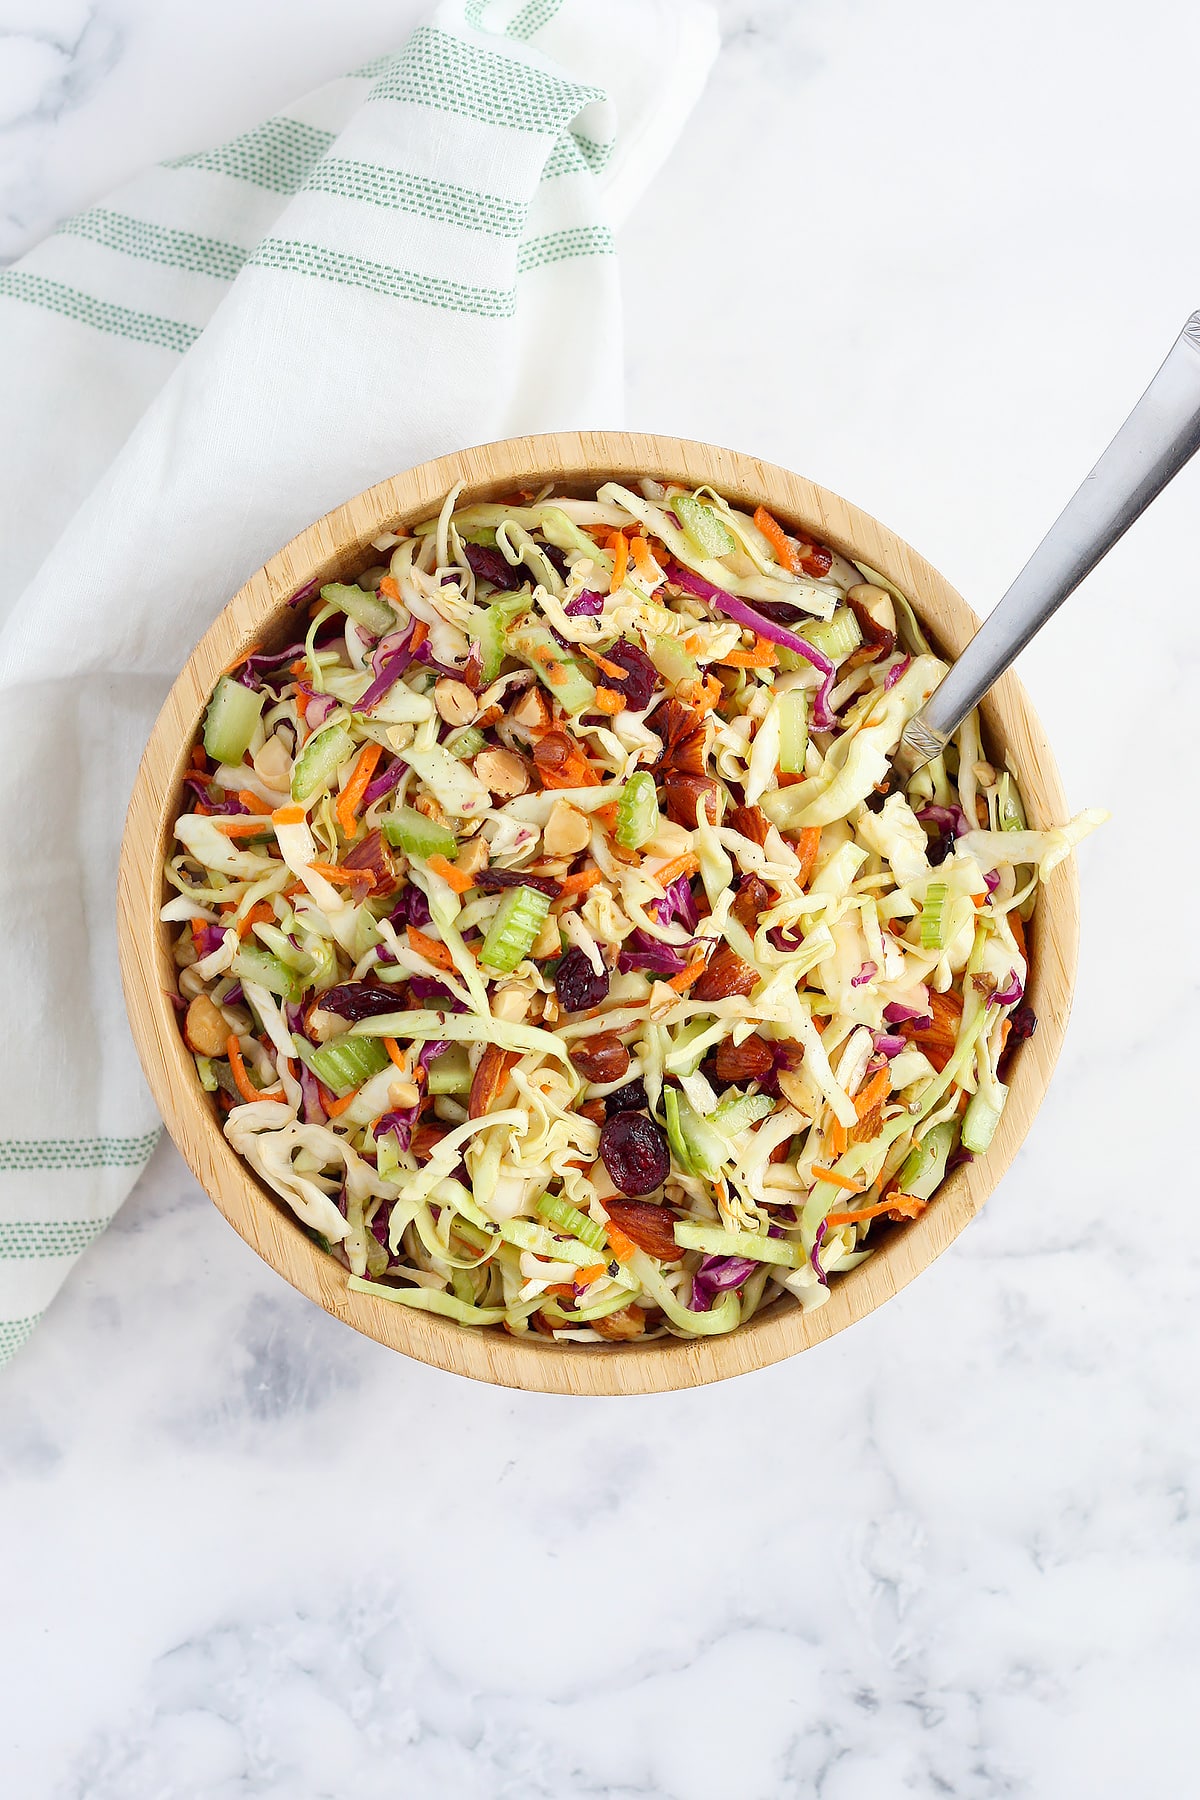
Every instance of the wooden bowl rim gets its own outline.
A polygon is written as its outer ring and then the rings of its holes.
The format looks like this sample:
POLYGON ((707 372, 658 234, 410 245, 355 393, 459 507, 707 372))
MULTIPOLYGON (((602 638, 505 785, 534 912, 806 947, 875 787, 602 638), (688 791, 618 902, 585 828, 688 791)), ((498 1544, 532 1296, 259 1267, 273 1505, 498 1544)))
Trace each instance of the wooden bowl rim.
MULTIPOLYGON (((458 480, 468 497, 485 497, 552 480, 564 486, 645 475, 708 484, 737 500, 754 500, 881 573, 905 593, 943 651, 956 656, 979 625, 976 616, 938 570, 872 516, 811 481, 744 453, 663 435, 598 431, 513 438, 448 454, 375 484, 302 531, 244 584, 206 631, 166 698, 140 762, 122 844, 118 886, 119 950, 127 1007, 138 1053, 163 1120, 197 1180, 237 1232, 284 1278, 327 1311, 377 1341, 444 1370, 508 1387, 574 1395, 625 1395, 687 1388, 761 1368, 823 1341, 877 1308, 931 1263, 975 1215, 1007 1169, 1039 1108, 1063 1041, 1078 953, 1078 889, 1073 858, 1060 866, 1042 892, 1032 936, 1029 992, 1040 1026, 1016 1059, 1008 1104, 988 1155, 954 1171, 925 1215, 890 1234, 867 1262, 834 1282, 827 1304, 808 1313, 784 1300, 725 1338, 591 1347, 478 1330, 347 1290, 344 1269, 318 1248, 229 1146, 198 1083, 168 996, 173 974, 165 927, 158 920, 164 886, 160 872, 188 754, 216 677, 281 621, 286 600, 307 583, 344 577, 366 565, 370 540, 390 526, 430 515, 458 480)), ((983 704, 983 727, 991 751, 1013 757, 1032 824, 1042 827, 1068 817, 1061 781, 1043 729, 1019 681, 1010 672, 983 704)))

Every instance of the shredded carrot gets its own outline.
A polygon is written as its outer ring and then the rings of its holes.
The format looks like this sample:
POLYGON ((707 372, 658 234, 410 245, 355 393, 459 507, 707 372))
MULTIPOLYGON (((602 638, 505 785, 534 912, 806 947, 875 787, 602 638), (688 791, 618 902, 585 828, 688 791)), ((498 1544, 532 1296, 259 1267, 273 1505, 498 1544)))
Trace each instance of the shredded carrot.
POLYGON ((329 1117, 336 1117, 348 1109, 355 1099, 360 1090, 356 1088, 341 1098, 330 1097, 324 1104, 324 1109, 329 1117))
POLYGON ((445 880, 455 893, 462 894, 471 890, 475 886, 474 877, 465 873, 443 856, 436 853, 426 857, 427 866, 431 871, 445 880))
POLYGON ((585 1268, 581 1268, 575 1278, 575 1287, 585 1287, 605 1273, 607 1268, 603 1262, 585 1268))
POLYGON ((278 809, 271 814, 272 822, 277 825, 289 825, 303 822, 306 816, 306 810, 303 806, 296 804, 289 804, 278 809))
POLYGON ((288 665, 289 673, 296 677, 302 676, 307 672, 308 666, 306 658, 299 658, 288 665))
POLYGON ((760 640, 750 649, 734 649, 718 659, 721 664, 737 668, 774 668, 777 664, 777 654, 771 645, 760 640))
POLYGON ((804 573, 802 562, 798 550, 777 520, 760 505, 753 514, 753 522, 772 547, 780 564, 790 572, 798 575, 804 573))
POLYGON ((191 766, 200 771, 207 771, 207 755, 201 745, 195 745, 191 753, 191 766))
POLYGON ((263 816, 242 814, 213 817, 212 822, 216 829, 225 835, 233 837, 253 835, 262 832, 268 828, 271 820, 263 816))
POLYGON ((629 557, 629 543, 621 531, 612 531, 608 541, 608 546, 614 556, 614 565, 609 588, 610 594, 615 594, 623 585, 628 571, 629 557))
POLYGON ((592 810, 591 817, 599 822, 608 830, 615 830, 618 819, 618 804, 613 802, 592 810))
POLYGON ((402 1074, 407 1075, 408 1069, 407 1058, 395 1039, 390 1037, 385 1037, 382 1041, 390 1059, 402 1074))
POLYGON ((854 1224, 871 1219, 896 1206, 896 1197, 892 1195, 862 1209, 833 1212, 826 1215, 825 1222, 828 1229, 847 1224, 854 1224))
POLYGON ((863 1119, 886 1098, 891 1088, 891 1079, 888 1069, 880 1069, 855 1098, 855 1107, 859 1120, 863 1119))
POLYGON ((1011 911, 1006 914, 1007 922, 1021 956, 1028 962, 1028 956, 1023 923, 1018 912, 1011 911))
POLYGON ((371 741, 362 749, 350 778, 339 795, 335 809, 338 822, 346 839, 352 838, 356 829, 358 810, 381 754, 381 745, 371 741))
POLYGON ((236 796, 240 803, 245 806, 248 812, 262 816, 269 816, 272 811, 271 806, 263 801, 250 790, 239 790, 236 796))
POLYGON ((204 921, 193 918, 189 923, 193 942, 198 950, 200 941, 206 928, 204 921))
POLYGON ((628 677, 628 671, 621 666, 616 664, 601 654, 592 650, 583 644, 579 644, 574 647, 584 653, 603 674, 607 675, 611 678, 623 681, 628 677))
POLYGON ((693 852, 687 852, 669 861, 656 870, 648 871, 665 889, 682 876, 689 876, 697 872, 700 866, 698 857, 693 852))
POLYGON ((449 949, 442 943, 409 924, 406 928, 407 941, 411 949, 435 966, 448 970, 453 970, 454 964, 449 949))
POLYGON ((363 882, 368 887, 375 886, 375 877, 373 872, 365 868, 347 868, 321 861, 314 861, 307 865, 310 871, 320 876, 335 886, 353 886, 363 882))
POLYGON ((861 1184, 822 1165, 814 1164, 812 1168, 812 1172, 815 1178, 856 1194, 864 1191, 861 1184))
POLYGON ((389 574, 380 579, 377 590, 387 598, 398 601, 401 597, 400 590, 394 578, 389 574))
POLYGON ((637 1245, 620 1230, 611 1219, 606 1223, 605 1230, 609 1246, 616 1261, 622 1264, 629 1262, 637 1251, 637 1245))
POLYGON ((409 649, 414 652, 420 649, 428 637, 429 633, 429 627, 425 620, 417 619, 414 623, 409 641, 409 649))
POLYGON ((819 847, 821 831, 819 826, 802 827, 798 834, 795 849, 800 862, 800 869, 797 879, 801 887, 805 887, 812 875, 819 847))
POLYGON ((596 866, 565 877, 561 881, 562 896, 571 896, 585 893, 601 880, 601 872, 596 866))
POLYGON ((848 1146, 848 1137, 847 1128, 832 1114, 825 1132, 825 1143, 827 1152, 835 1158, 843 1154, 848 1146))
POLYGON ((689 991, 704 971, 707 964, 707 958, 702 955, 693 960, 683 971, 670 978, 668 985, 677 992, 682 994, 689 991))
POLYGON ((722 696, 722 687, 718 678, 712 675, 706 675, 702 681, 690 682, 681 685, 676 689, 677 697, 704 717, 717 706, 722 696))
POLYGON ((573 1301, 575 1296, 575 1288, 571 1284, 563 1283, 555 1283, 547 1286, 545 1293, 549 1296, 568 1299, 573 1301))
POLYGON ((624 696, 619 692, 601 685, 597 687, 594 702, 594 709, 609 715, 615 715, 624 710, 626 703, 624 696))
POLYGON ((244 939, 250 932, 255 924, 273 922, 275 917, 273 909, 268 901, 260 901, 250 908, 240 921, 237 927, 239 939, 244 939))
POLYGON ((235 1083, 244 1100, 249 1103, 261 1100, 284 1099, 284 1093, 282 1086, 272 1090, 259 1090, 250 1080, 246 1071, 237 1035, 231 1032, 226 1043, 226 1051, 235 1083))
POLYGON ((658 579, 660 571, 651 553, 649 544, 644 536, 637 535, 632 538, 630 547, 634 564, 637 571, 647 582, 652 583, 658 579))

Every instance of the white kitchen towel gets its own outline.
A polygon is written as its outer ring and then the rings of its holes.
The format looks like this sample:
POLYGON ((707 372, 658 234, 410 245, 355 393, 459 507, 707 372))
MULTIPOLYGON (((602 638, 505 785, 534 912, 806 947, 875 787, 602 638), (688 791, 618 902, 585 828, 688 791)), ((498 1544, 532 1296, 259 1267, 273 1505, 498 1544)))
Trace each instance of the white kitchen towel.
POLYGON ((8 1024, 0 1044, 0 1363, 26 1338, 81 1250, 104 1228, 149 1156, 159 1129, 125 1023, 116 961, 114 891, 120 830, 137 759, 168 685, 221 605, 269 554, 315 517, 379 478, 456 447, 532 430, 621 424, 621 326, 612 232, 670 148, 716 54, 715 17, 695 0, 468 0, 443 6, 403 47, 306 98, 233 142, 150 171, 75 219, 0 276, 0 507, 4 546, 0 609, 0 974, 8 1024))

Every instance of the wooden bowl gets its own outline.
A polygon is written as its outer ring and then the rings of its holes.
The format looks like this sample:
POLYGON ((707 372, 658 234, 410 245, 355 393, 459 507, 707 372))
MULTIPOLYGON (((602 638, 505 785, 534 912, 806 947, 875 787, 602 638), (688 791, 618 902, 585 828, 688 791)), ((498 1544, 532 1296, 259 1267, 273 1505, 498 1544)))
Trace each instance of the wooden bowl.
MULTIPOLYGON (((347 1290, 345 1269, 318 1248, 226 1142, 210 1100, 200 1088, 168 995, 175 982, 167 929, 158 921, 165 888, 162 870, 180 805, 181 783, 209 695, 220 673, 252 648, 283 630, 285 601, 306 583, 351 578, 376 559, 370 541, 388 528, 430 516, 456 481, 465 481, 464 504, 552 480, 562 489, 592 490, 606 479, 632 480, 640 475, 710 484, 734 502, 764 503, 774 514, 888 576, 908 596, 942 652, 957 656, 977 627, 977 617, 935 569, 876 520, 812 482, 745 454, 663 436, 585 431, 513 439, 448 455, 382 482, 340 506, 296 537, 245 584, 206 632, 167 697, 144 754, 132 796, 122 850, 118 899, 121 968, 130 1020, 145 1073, 168 1129, 196 1177, 237 1232, 288 1281, 335 1316, 386 1345, 458 1374, 517 1388, 583 1395, 619 1395, 684 1388, 757 1369, 811 1347, 871 1312, 932 1262, 978 1211, 1010 1163, 1039 1107, 1062 1042, 1076 965, 1078 892, 1073 860, 1060 865, 1041 894, 1031 937, 1029 993, 1040 1027, 1014 1058, 1010 1097, 988 1154, 955 1170, 923 1216, 886 1232, 871 1259, 833 1282, 827 1304, 806 1313, 788 1296, 727 1337, 591 1346, 477 1330, 347 1290)), ((1042 828, 1067 817, 1065 797, 1044 732, 1019 682, 1009 673, 982 705, 985 748, 996 759, 1012 754, 1031 824, 1042 828)))

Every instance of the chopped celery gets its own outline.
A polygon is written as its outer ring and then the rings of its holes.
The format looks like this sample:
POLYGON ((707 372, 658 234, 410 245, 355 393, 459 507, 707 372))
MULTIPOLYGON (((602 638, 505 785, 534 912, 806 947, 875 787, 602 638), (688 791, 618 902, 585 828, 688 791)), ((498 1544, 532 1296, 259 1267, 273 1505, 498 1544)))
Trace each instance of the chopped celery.
POLYGON ((202 1088, 205 1092, 216 1092, 219 1086, 214 1067, 213 1060, 206 1056, 196 1054, 194 1059, 202 1088))
POLYGON ((863 643, 863 635, 856 616, 848 606, 838 606, 829 620, 806 623, 798 628, 798 633, 818 651, 835 663, 840 663, 863 643))
POLYGON ((926 1200, 930 1198, 944 1177, 947 1162, 958 1135, 957 1121, 947 1120, 934 1126, 910 1152, 899 1173, 898 1184, 901 1193, 926 1200))
POLYGON ((618 803, 616 834, 618 843, 628 849, 637 849, 654 837, 659 828, 660 818, 654 776, 646 770, 631 775, 625 786, 618 803))
POLYGON ((465 1046, 461 1044, 454 1044, 428 1065, 428 1092, 434 1096, 469 1092, 472 1080, 472 1073, 465 1046))
POLYGON ((547 627, 531 622, 525 622, 509 629, 506 638, 507 648, 513 655, 533 668, 541 681, 570 714, 577 714, 595 703, 595 686, 572 655, 563 650, 547 627))
POLYGON ((463 760, 470 760, 485 748, 486 740, 483 733, 473 725, 459 729, 448 735, 445 741, 445 747, 456 757, 463 760))
POLYGON ((514 618, 529 610, 531 601, 528 592, 491 600, 485 607, 479 620, 469 628, 470 634, 479 648, 482 661, 481 679, 484 685, 490 684, 499 676, 507 649, 506 634, 514 618))
POLYGON ((354 744, 349 732, 342 725, 334 724, 316 732, 304 746, 293 767, 291 782, 291 794, 294 801, 304 802, 319 791, 329 789, 338 769, 353 752, 354 744))
POLYGON ((964 1148, 973 1153, 982 1153, 988 1149, 1001 1116, 1006 1090, 1000 1088, 1001 1102, 999 1107, 980 1090, 971 1097, 962 1121, 961 1141, 964 1148))
POLYGON ((945 911, 948 890, 946 882, 932 882, 927 888, 920 922, 920 940, 923 948, 940 950, 944 948, 946 928, 945 911))
POLYGON ((700 1118, 684 1095, 675 1087, 663 1087, 663 1100, 669 1143, 676 1160, 684 1171, 711 1180, 716 1178, 729 1153, 729 1146, 722 1137, 700 1118))
POLYGON ((1025 814, 1018 789, 1010 774, 1006 771, 1000 774, 997 784, 997 813, 999 828, 1004 831, 1018 831, 1027 829, 1025 814))
POLYGON ((358 586, 335 583, 324 586, 321 590, 322 600, 342 611, 357 624, 375 636, 380 637, 397 628, 400 622, 397 611, 377 595, 358 586))
POLYGON ((536 1210, 553 1224, 594 1250, 599 1250, 604 1246, 606 1239, 604 1228, 561 1197, 544 1194, 538 1202, 536 1210))
POLYGON ((673 684, 685 681, 699 681, 699 669, 694 657, 686 650, 679 639, 666 635, 649 637, 646 642, 646 650, 657 671, 669 682, 673 684))
POLYGON ((802 689, 792 689, 781 695, 779 700, 780 734, 779 768, 785 774, 804 774, 808 741, 808 713, 807 692, 802 689))
POLYGON ((731 1231, 715 1226, 680 1220, 675 1223, 675 1240, 680 1247, 723 1256, 735 1256, 792 1268, 802 1268, 809 1258, 801 1243, 782 1238, 774 1238, 749 1232, 731 1231))
POLYGON ((241 763, 258 725, 265 698, 264 691, 255 692, 230 676, 224 674, 218 682, 206 714, 204 732, 204 747, 208 755, 217 762, 235 766, 241 763))
POLYGON ((721 557, 737 549, 736 541, 713 508, 689 493, 671 496, 669 503, 670 508, 678 519, 687 537, 703 557, 721 557))
POLYGON ((388 1053, 381 1039, 343 1034, 323 1044, 303 1051, 304 1059, 311 1070, 324 1085, 340 1096, 360 1086, 364 1081, 386 1069, 389 1060, 388 1053))
POLYGON ((734 1096, 720 1104, 712 1116, 712 1127, 730 1138, 747 1130, 752 1124, 771 1115, 775 1109, 775 1100, 768 1094, 734 1096))
POLYGON ((255 983, 287 1002, 298 1005, 303 993, 306 979, 272 953, 255 945, 243 942, 235 952, 231 964, 231 971, 239 980, 255 983))
POLYGON ((520 886, 507 889, 502 896, 500 905, 489 926, 480 953, 480 962, 497 973, 508 974, 527 956, 548 914, 550 901, 548 896, 533 888, 520 886))
POLYGON ((411 807, 401 806, 385 816, 381 822, 386 842, 410 855, 426 858, 434 853, 453 858, 457 848, 457 840, 453 832, 411 807))

